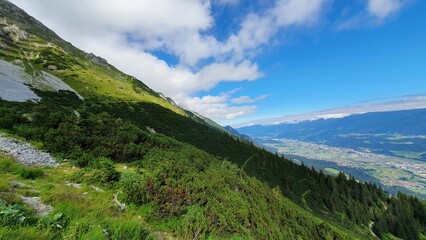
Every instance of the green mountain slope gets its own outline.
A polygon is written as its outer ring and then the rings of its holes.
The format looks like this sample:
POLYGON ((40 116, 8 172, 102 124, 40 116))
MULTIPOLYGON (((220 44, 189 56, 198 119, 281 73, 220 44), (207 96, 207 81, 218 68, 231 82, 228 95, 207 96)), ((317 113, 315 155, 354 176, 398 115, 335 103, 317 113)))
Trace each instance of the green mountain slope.
POLYGON ((388 198, 384 192, 372 184, 362 184, 343 176, 331 177, 298 165, 233 136, 207 119, 185 111, 132 77, 122 73, 99 57, 82 52, 63 40, 36 20, 6 1, 0 0, 0 59, 7 68, 0 68, 0 84, 18 84, 24 74, 28 81, 22 85, 38 97, 39 101, 0 101, 0 130, 31 142, 55 156, 58 160, 67 161, 60 169, 44 169, 44 175, 37 176, 33 186, 39 193, 20 192, 8 185, 16 181, 24 181, 25 175, 6 158, 0 161, 1 180, 0 238, 15 239, 33 234, 48 239, 118 239, 163 238, 172 237, 186 239, 375 239, 371 231, 381 237, 394 235, 408 239, 419 239, 426 231, 426 209, 424 203, 404 195, 388 198), (19 210, 24 205, 17 194, 35 194, 55 209, 48 217, 35 216, 31 211, 19 210), (80 183, 85 190, 94 184, 104 189, 105 193, 87 192, 86 197, 97 201, 89 207, 80 203, 83 192, 64 190, 64 182, 80 183), (113 193, 118 193, 127 206, 124 210, 118 209, 111 200, 113 193), (16 222, 7 217, 16 215, 35 220, 16 222), (59 88, 52 88, 54 78, 66 85, 59 88), (62 221, 59 228, 55 227, 56 221, 62 221), (16 72, 21 72, 21 78, 16 78, 16 72), (64 169, 67 174, 59 175, 64 169))
POLYGON ((0 20, 2 43, 0 46, 0 51, 6 60, 12 61, 18 59, 22 60, 21 65, 28 74, 34 78, 37 83, 37 78, 44 72, 48 72, 58 77, 84 97, 91 97, 94 93, 95 95, 113 99, 112 101, 132 101, 139 102, 154 103, 163 107, 169 109, 178 114, 189 117, 196 121, 222 131, 226 131, 224 128, 207 118, 199 116, 178 106, 170 99, 154 91, 138 80, 133 77, 121 72, 102 58, 90 53, 86 53, 76 48, 69 43, 61 39, 52 31, 38 21, 8 2, 2 1, 0 4, 0 12, 3 17, 0 20))

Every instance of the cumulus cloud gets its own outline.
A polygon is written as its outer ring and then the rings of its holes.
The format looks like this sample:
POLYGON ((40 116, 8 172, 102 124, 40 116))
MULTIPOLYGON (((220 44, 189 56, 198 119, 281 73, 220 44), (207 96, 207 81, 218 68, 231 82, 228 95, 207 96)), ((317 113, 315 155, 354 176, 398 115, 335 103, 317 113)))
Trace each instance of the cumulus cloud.
POLYGON ((292 26, 303 26, 313 24, 321 13, 325 0, 278 0, 270 8, 251 13, 244 17, 238 30, 229 34, 229 38, 220 41, 208 31, 215 25, 210 4, 238 4, 239 0, 159 0, 155 1, 113 0, 10 0, 44 23, 68 41, 88 52, 92 52, 103 57, 123 71, 136 77, 157 91, 162 92, 183 106, 219 121, 247 115, 257 110, 255 105, 245 105, 262 99, 232 99, 228 94, 226 98, 218 96, 193 97, 200 93, 208 91, 224 81, 252 81, 264 76, 254 59, 262 47, 269 44, 274 36, 282 29, 292 26), (178 58, 178 63, 173 65, 158 57, 154 52, 163 52, 178 58), (212 102, 216 98, 224 101, 212 102))
POLYGON ((310 24, 317 19, 319 13, 321 12, 323 5, 327 0, 282 0, 278 1, 276 7, 272 11, 276 18, 276 22, 279 26, 300 25, 310 24))
POLYGON ((368 0, 368 12, 372 15, 380 19, 384 19, 385 18, 391 14, 397 11, 401 8, 403 4, 403 0, 368 0))
MULTIPOLYGON (((207 96, 191 98, 184 101, 184 105, 193 110, 208 116, 212 116, 212 118, 220 118, 224 120, 228 120, 248 115, 254 112, 258 108, 254 105, 247 105, 241 106, 237 104, 234 100, 238 98, 232 98, 233 94, 234 94, 242 89, 236 89, 229 92, 222 93, 216 96, 208 95, 207 96)), ((252 103, 256 101, 248 101, 244 103, 252 103)))
POLYGON ((265 94, 255 98, 252 98, 248 96, 241 96, 236 98, 232 98, 231 101, 232 103, 236 104, 240 104, 253 103, 264 99, 270 96, 265 94))
POLYGON ((365 0, 365 4, 360 12, 350 14, 347 18, 338 22, 337 26, 337 30, 346 30, 368 26, 377 26, 383 24, 384 21, 394 14, 401 10, 410 0, 365 0))
POLYGON ((300 26, 309 25, 315 23, 322 11, 327 0, 278 0, 273 7, 259 14, 249 14, 242 23, 240 30, 236 33, 231 35, 223 48, 222 52, 233 52, 235 59, 247 57, 260 47, 269 43, 270 43, 272 37, 279 31, 284 28, 292 26, 300 26))

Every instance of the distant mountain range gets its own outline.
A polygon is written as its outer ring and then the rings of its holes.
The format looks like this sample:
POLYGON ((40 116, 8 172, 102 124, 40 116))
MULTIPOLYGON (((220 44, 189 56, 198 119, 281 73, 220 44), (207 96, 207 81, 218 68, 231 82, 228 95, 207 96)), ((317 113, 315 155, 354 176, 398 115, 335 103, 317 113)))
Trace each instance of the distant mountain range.
POLYGON ((382 186, 389 191, 395 194, 399 191, 408 192, 426 199, 426 109, 415 109, 409 110, 355 114, 340 118, 321 119, 312 121, 304 121, 296 123, 284 123, 273 125, 258 125, 239 128, 238 131, 251 137, 257 144, 262 145, 271 151, 275 151, 288 157, 299 163, 303 162, 308 165, 332 174, 343 171, 364 181, 372 181, 382 186))
POLYGON ((418 94, 414 95, 409 95, 391 98, 387 98, 364 101, 357 104, 311 112, 295 114, 271 118, 253 120, 248 122, 233 124, 233 127, 238 128, 256 125, 274 125, 288 123, 298 123, 306 121, 313 121, 323 119, 330 119, 341 118, 353 115, 377 112, 390 112, 406 110, 422 109, 426 108, 426 94, 418 94))
POLYGON ((304 121, 296 123, 285 123, 273 125, 257 125, 244 127, 236 129, 241 133, 245 134, 253 138, 265 137, 272 138, 284 138, 326 144, 331 146, 346 147, 361 150, 367 148, 376 153, 398 156, 398 152, 408 151, 417 153, 416 159, 426 160, 426 109, 415 109, 413 110, 408 110, 385 112, 376 112, 361 114, 356 114, 341 118, 322 119, 311 121, 304 121))

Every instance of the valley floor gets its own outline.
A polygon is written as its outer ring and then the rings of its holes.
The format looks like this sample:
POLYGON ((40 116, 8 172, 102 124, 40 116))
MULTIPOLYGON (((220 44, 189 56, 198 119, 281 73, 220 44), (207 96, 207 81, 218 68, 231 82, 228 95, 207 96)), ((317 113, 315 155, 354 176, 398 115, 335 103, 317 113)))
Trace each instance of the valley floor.
POLYGON ((304 163, 335 175, 341 170, 364 181, 372 181, 381 184, 394 193, 400 190, 425 198, 426 196, 426 163, 410 159, 373 153, 367 150, 361 151, 348 148, 334 147, 327 145, 288 139, 277 139, 261 138, 260 141, 267 147, 277 151, 281 154, 288 156, 298 163, 304 162, 304 163))

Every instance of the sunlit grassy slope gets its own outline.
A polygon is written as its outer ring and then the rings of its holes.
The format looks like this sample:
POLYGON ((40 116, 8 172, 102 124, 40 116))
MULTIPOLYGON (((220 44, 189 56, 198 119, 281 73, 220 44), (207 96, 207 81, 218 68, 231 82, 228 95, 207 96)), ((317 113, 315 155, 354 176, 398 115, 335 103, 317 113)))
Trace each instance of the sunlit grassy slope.
MULTIPOLYGON (((40 71, 46 71, 60 78, 85 98, 95 95, 110 98, 115 101, 117 100, 143 102, 154 103, 171 110, 182 115, 186 115, 183 110, 160 96, 157 92, 153 91, 140 81, 131 76, 125 74, 120 71, 100 58, 81 51, 59 38, 52 32, 41 25, 36 24, 30 19, 26 20, 27 16, 23 15, 17 16, 23 21, 17 22, 13 21, 14 18, 5 18, 0 15, 0 28, 9 26, 16 27, 16 35, 9 36, 4 38, 0 47, 0 58, 9 61, 21 60, 27 72, 33 76, 37 76, 40 71), (29 23, 24 25, 22 22, 29 23)), ((3 12, 4 16, 13 14, 10 12, 3 12)), ((14 14, 20 14, 15 11, 14 14)))

